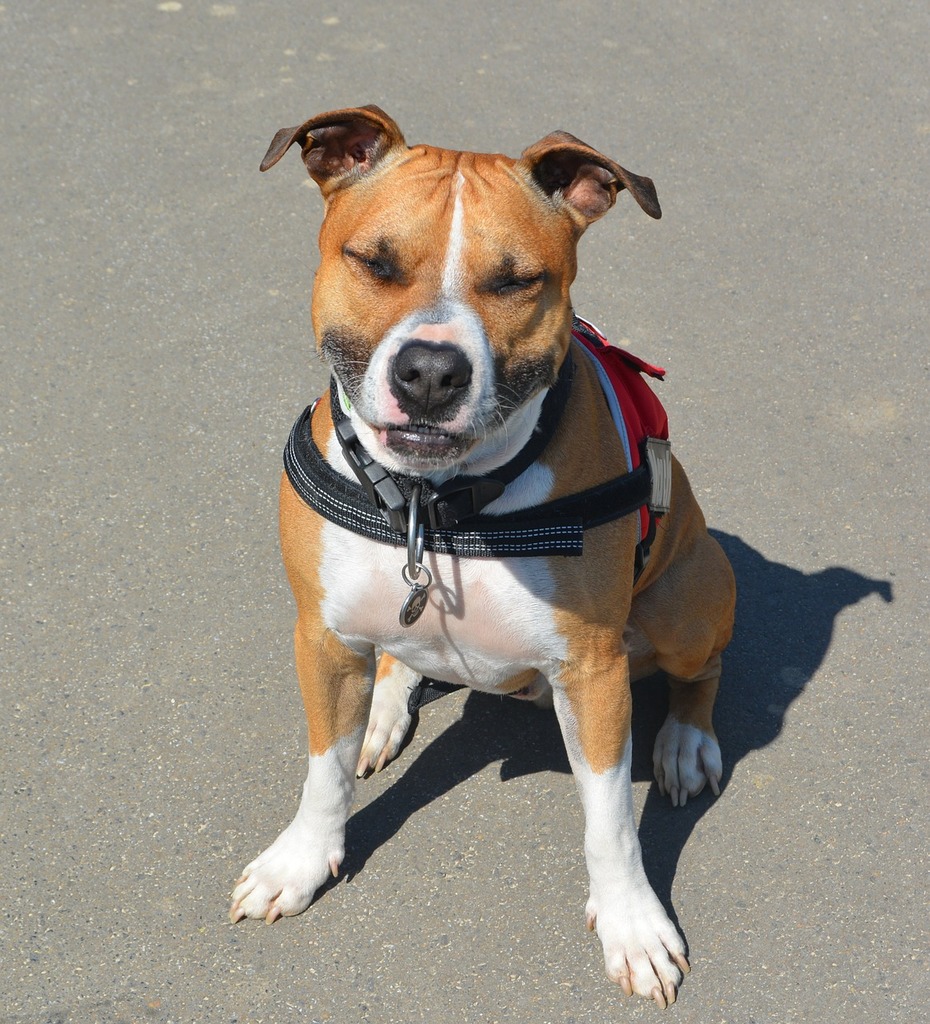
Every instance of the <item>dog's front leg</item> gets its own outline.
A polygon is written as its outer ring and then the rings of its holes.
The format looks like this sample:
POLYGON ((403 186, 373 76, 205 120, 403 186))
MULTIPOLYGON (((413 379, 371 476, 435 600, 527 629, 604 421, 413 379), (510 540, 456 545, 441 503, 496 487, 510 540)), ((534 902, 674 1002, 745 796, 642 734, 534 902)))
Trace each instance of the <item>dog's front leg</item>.
POLYGON ((294 635, 297 671, 308 720, 309 766, 297 815, 274 843, 246 867, 234 891, 230 917, 234 923, 244 917, 263 918, 271 924, 277 917, 297 914, 306 909, 330 873, 335 877, 344 856, 345 825, 354 795, 356 768, 370 706, 374 672, 374 649, 367 656, 350 650, 319 623, 317 611, 300 616, 294 635))
POLYGON ((585 812, 585 852, 590 880, 590 895, 586 909, 588 929, 596 929, 603 946, 607 975, 629 995, 635 993, 653 999, 663 1008, 675 1001, 683 974, 689 971, 683 941, 654 893, 645 874, 635 823, 631 779, 631 704, 627 655, 598 655, 590 646, 582 664, 566 665, 560 680, 553 680, 554 703, 585 812))

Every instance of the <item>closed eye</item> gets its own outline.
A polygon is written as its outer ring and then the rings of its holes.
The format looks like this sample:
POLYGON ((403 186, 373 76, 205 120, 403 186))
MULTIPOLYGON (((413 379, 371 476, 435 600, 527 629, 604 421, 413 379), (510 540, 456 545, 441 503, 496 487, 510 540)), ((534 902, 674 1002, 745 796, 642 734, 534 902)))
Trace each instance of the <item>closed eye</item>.
POLYGON ((356 251, 348 247, 344 247, 343 254, 362 268, 372 277, 381 282, 400 283, 403 279, 403 274, 394 258, 383 249, 376 253, 368 254, 356 251))
POLYGON ((544 272, 533 275, 522 276, 511 274, 505 275, 495 278, 488 282, 486 290, 500 296, 507 296, 534 290, 545 281, 546 276, 544 272))

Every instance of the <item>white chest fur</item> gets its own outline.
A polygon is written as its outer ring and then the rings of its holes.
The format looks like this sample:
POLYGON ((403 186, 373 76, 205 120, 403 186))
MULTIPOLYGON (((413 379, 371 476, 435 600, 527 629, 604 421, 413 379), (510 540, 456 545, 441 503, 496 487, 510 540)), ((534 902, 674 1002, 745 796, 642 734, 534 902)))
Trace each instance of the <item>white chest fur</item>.
POLYGON ((545 558, 465 559, 427 553, 425 564, 433 575, 428 604, 419 621, 406 628, 399 625, 399 610, 410 589, 400 577, 406 556, 405 550, 374 542, 326 522, 322 536, 321 580, 326 594, 323 605, 325 623, 351 647, 366 651, 373 643, 416 671, 446 681, 492 692, 520 672, 533 668, 549 678, 565 656, 565 643, 555 629, 551 608, 554 584, 545 558))

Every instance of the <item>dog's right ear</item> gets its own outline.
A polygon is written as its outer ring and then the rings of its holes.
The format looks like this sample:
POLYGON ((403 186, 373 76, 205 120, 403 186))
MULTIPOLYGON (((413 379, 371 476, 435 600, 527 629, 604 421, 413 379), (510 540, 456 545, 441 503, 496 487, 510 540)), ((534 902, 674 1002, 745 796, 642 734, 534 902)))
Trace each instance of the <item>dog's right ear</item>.
POLYGON ((316 181, 325 197, 337 188, 353 182, 368 172, 392 150, 407 145, 396 122, 377 106, 350 108, 317 115, 297 127, 281 129, 276 133, 260 166, 261 172, 273 167, 296 141, 302 146, 301 156, 311 177, 316 181))

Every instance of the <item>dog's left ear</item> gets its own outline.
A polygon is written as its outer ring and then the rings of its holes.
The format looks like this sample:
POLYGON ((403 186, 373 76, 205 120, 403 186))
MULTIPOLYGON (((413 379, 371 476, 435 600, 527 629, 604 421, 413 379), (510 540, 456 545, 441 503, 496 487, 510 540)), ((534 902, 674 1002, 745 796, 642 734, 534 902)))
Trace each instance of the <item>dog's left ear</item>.
POLYGON ((613 205, 620 190, 628 189, 645 213, 656 219, 661 218, 661 210, 652 180, 632 173, 567 132, 556 131, 524 150, 519 162, 529 173, 534 182, 552 199, 559 200, 572 211, 581 229, 606 214, 613 205))
POLYGON ((311 177, 316 181, 325 197, 336 188, 354 182, 374 168, 393 149, 407 147, 402 133, 395 121, 376 105, 343 109, 318 115, 293 128, 283 128, 276 133, 259 167, 264 172, 276 164, 296 141, 302 146, 301 156, 311 177))

